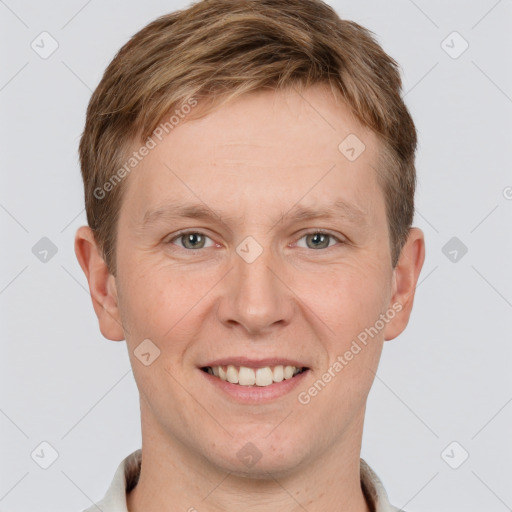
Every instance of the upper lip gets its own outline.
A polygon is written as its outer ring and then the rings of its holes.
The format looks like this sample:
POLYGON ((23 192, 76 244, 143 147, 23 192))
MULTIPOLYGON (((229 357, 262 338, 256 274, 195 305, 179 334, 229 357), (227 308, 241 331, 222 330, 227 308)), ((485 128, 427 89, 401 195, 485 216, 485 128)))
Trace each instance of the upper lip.
POLYGON ((208 367, 212 367, 232 365, 238 367, 242 366, 252 368, 259 368, 282 365, 283 366, 294 366, 298 368, 308 367, 306 365, 293 359, 276 357, 261 359, 253 359, 245 357, 226 357, 221 359, 217 359, 200 365, 201 368, 208 367))

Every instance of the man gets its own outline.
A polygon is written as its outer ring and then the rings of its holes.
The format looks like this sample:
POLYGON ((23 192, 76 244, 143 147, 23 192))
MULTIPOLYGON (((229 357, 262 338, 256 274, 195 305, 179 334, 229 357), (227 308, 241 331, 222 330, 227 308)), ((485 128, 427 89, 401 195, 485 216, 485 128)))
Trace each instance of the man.
POLYGON ((89 509, 106 512, 221 511, 295 511, 394 512, 379 478, 360 456, 366 400, 374 378, 384 341, 393 339, 406 328, 424 255, 423 233, 411 226, 414 209, 416 131, 400 95, 401 83, 396 63, 379 46, 365 28, 341 19, 320 0, 199 1, 187 9, 163 16, 140 31, 120 51, 106 71, 89 104, 80 150, 88 224, 76 231, 75 252, 87 277, 101 332, 107 339, 126 342, 140 397, 143 447, 123 460, 104 499, 89 509))

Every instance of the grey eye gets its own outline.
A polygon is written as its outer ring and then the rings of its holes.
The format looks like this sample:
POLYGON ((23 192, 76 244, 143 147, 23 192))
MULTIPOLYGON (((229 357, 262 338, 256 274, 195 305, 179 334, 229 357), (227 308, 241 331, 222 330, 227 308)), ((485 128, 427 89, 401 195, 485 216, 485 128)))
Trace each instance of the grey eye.
POLYGON ((321 232, 314 232, 306 234, 299 240, 306 239, 306 248, 315 249, 323 249, 328 247, 332 245, 336 241, 340 242, 337 238, 330 234, 321 232))
POLYGON ((190 232, 182 233, 170 241, 169 243, 174 243, 178 241, 182 242, 176 244, 185 249, 193 250, 197 249, 201 249, 207 247, 206 241, 210 238, 202 233, 193 231, 188 231, 190 232))

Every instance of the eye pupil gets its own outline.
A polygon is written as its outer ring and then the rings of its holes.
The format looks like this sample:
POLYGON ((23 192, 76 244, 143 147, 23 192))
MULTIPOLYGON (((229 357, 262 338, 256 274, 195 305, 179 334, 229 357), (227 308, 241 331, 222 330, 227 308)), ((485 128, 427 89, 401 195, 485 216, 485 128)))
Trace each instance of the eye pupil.
MULTIPOLYGON (((189 242, 192 246, 193 247, 189 247, 193 249, 197 248, 198 239, 202 239, 202 235, 198 233, 188 233, 190 234, 184 236, 185 243, 184 244, 185 248, 189 242)), ((204 239, 203 242, 204 244, 204 239)))
POLYGON ((315 233, 312 235, 312 239, 316 241, 313 242, 313 248, 326 247, 328 246, 329 239, 329 235, 322 233, 315 233), (325 245, 326 240, 327 241, 327 245, 325 245))

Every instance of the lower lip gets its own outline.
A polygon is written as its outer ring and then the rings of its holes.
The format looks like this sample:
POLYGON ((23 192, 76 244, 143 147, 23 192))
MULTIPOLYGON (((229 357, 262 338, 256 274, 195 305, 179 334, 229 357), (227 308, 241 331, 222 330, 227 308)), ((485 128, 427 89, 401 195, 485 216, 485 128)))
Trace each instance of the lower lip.
POLYGON ((213 385, 220 390, 240 403, 247 403, 249 404, 270 402, 286 395, 292 392, 308 374, 309 370, 304 371, 289 379, 286 379, 278 383, 274 383, 268 386, 245 386, 224 381, 220 378, 203 371, 199 369, 202 375, 213 385))

